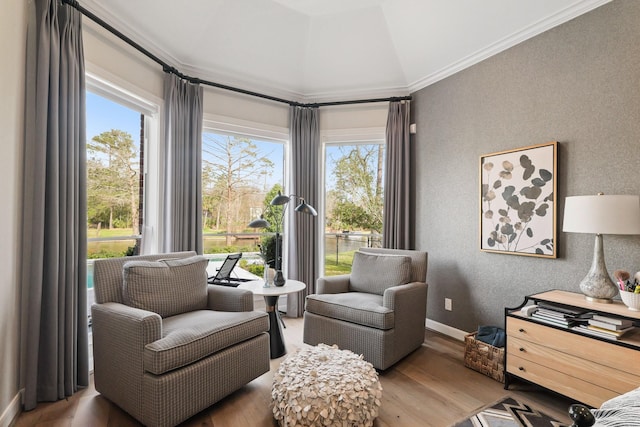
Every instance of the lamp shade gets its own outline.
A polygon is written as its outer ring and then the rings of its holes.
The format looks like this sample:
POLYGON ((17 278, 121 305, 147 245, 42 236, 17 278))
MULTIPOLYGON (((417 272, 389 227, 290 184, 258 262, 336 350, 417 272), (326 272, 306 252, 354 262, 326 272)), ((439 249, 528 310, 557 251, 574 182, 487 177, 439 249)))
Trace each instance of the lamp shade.
POLYGON ((282 195, 279 191, 278 194, 270 203, 271 205, 276 206, 283 205, 287 204, 290 200, 290 196, 282 195))
POLYGON ((598 234, 610 234, 619 235, 640 234, 640 197, 635 195, 599 195, 565 197, 563 231, 568 232, 598 234))
POLYGON ((268 221, 262 218, 259 218, 252 221, 248 224, 248 227, 253 228, 268 228, 270 225, 268 221))
POLYGON ((301 203, 294 209, 297 213, 298 212, 313 216, 317 216, 317 211, 310 205, 305 202, 305 200, 301 198, 301 203))

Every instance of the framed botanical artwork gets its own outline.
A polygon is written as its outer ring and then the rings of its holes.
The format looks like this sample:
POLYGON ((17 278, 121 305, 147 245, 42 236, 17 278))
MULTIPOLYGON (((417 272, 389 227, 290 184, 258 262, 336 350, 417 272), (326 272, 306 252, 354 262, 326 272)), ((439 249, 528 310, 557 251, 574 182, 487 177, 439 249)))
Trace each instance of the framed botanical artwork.
POLYGON ((480 247, 481 251, 550 258, 556 258, 556 221, 557 211, 555 202, 557 187, 557 141, 484 155, 480 156, 480 247))

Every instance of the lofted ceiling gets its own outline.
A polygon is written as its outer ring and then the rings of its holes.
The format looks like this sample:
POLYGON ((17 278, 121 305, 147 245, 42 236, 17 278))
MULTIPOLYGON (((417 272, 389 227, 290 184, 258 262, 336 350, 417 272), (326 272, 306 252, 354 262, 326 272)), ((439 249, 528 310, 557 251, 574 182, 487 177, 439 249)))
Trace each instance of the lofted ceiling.
POLYGON ((165 0, 79 0, 82 5, 160 58, 186 75, 301 102, 315 102, 405 95, 424 87, 610 1, 606 0, 191 0, 182 2, 165 0))

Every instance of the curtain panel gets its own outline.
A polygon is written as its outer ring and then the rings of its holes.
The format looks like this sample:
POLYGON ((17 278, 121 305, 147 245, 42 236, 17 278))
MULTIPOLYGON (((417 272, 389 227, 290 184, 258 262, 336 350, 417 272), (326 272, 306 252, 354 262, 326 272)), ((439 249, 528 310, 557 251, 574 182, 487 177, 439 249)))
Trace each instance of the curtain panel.
POLYGON ((385 177, 384 215, 383 222, 383 247, 395 249, 410 249, 412 229, 410 199, 411 159, 410 144, 410 101, 390 101, 386 130, 386 143, 387 151, 385 177))
MULTIPOLYGON (((292 193, 304 198, 306 202, 313 206, 318 206, 319 194, 317 182, 319 174, 318 166, 320 145, 318 108, 291 106, 290 111, 290 133, 292 176, 292 193)), ((295 214, 293 209, 289 209, 288 213, 289 217, 290 231, 287 240, 289 247, 288 277, 303 282, 307 285, 306 291, 288 295, 287 302, 287 316, 298 317, 303 315, 305 296, 310 293, 315 293, 315 283, 318 276, 317 264, 318 218, 309 215, 295 214)))
POLYGON ((202 186, 201 182, 202 160, 203 98, 203 90, 201 86, 184 80, 172 73, 166 73, 164 87, 165 117, 165 143, 162 155, 164 160, 161 197, 163 206, 160 231, 161 248, 164 252, 195 251, 199 254, 203 254, 202 223, 202 186))
POLYGON ((24 185, 21 272, 23 321, 21 355, 21 385, 24 389, 24 409, 31 410, 41 401, 55 401, 72 395, 77 389, 88 385, 88 323, 86 295, 86 226, 85 75, 81 20, 81 14, 72 8, 52 0, 36 0, 32 6, 28 32, 24 158, 24 185))

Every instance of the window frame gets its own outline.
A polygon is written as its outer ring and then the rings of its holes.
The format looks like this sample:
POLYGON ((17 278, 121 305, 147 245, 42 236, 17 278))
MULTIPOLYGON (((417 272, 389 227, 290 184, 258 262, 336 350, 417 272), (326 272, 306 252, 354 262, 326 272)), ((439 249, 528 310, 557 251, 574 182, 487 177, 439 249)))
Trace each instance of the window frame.
MULTIPOLYGON (((285 190, 291 188, 290 165, 290 152, 289 129, 282 127, 251 121, 218 115, 205 113, 203 117, 203 134, 209 132, 232 136, 247 137, 264 141, 271 141, 275 143, 281 143, 283 146, 283 186, 285 190)), ((285 239, 283 239, 283 269, 285 269, 288 251, 288 246, 285 239)), ((288 232, 288 224, 285 217, 283 233, 288 232)))
POLYGON ((157 233, 159 220, 160 156, 161 125, 160 120, 163 102, 160 98, 146 92, 124 80, 92 64, 86 64, 85 77, 85 90, 145 115, 144 128, 144 147, 144 169, 140 173, 144 175, 143 202, 143 226, 140 232, 141 241, 140 254, 158 253, 158 237, 157 233))
POLYGON ((368 128, 356 128, 333 130, 325 130, 320 132, 321 148, 320 164, 319 168, 320 174, 318 193, 321 197, 319 204, 318 214, 322 219, 319 229, 322 234, 319 238, 318 247, 318 260, 316 260, 321 276, 325 273, 325 257, 326 211, 326 202, 327 198, 326 177, 327 146, 344 146, 380 144, 386 145, 386 127, 370 127, 368 128))

